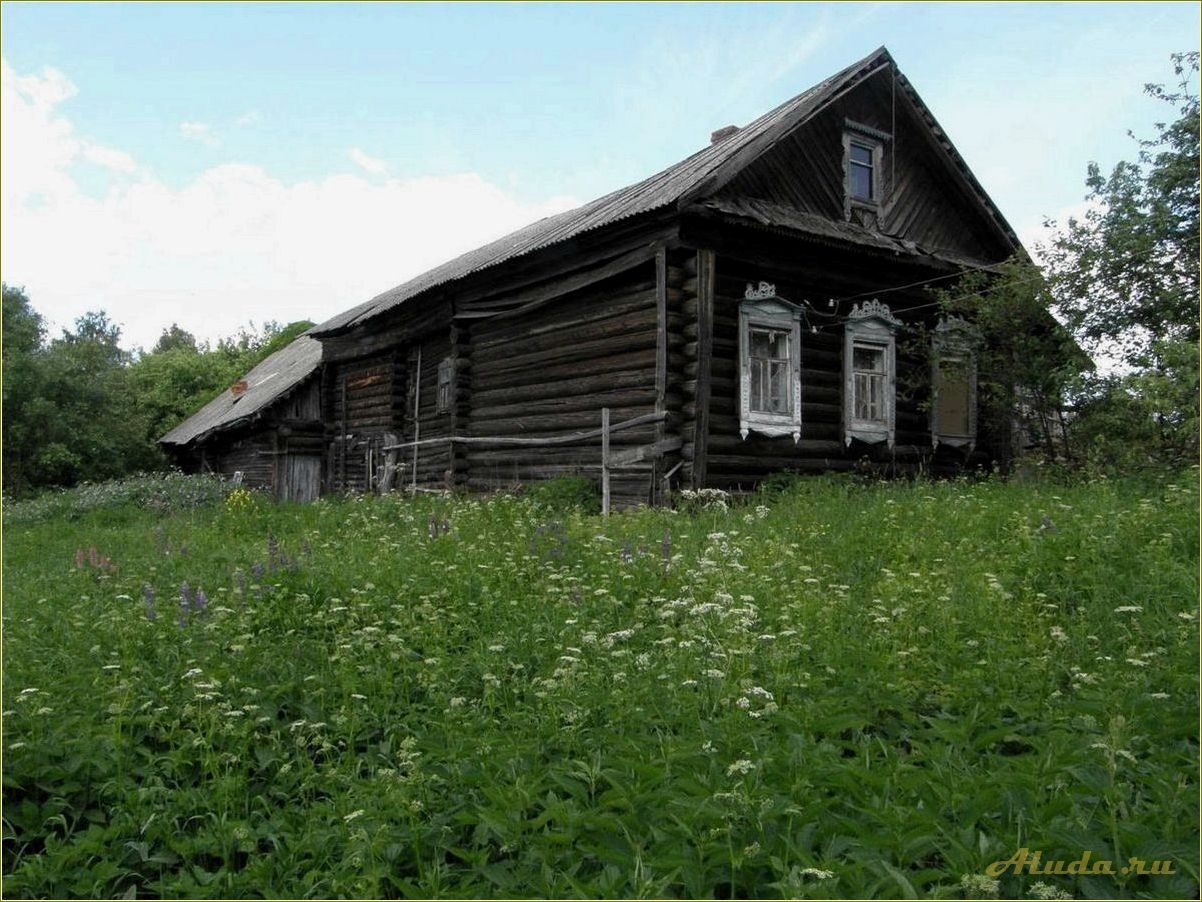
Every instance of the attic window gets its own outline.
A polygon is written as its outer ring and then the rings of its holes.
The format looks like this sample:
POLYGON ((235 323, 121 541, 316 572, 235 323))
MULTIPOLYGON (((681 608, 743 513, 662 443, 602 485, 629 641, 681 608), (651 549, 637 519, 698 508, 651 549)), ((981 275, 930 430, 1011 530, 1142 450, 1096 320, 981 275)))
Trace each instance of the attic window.
POLYGON ((866 225, 872 225, 884 197, 884 145, 890 138, 889 134, 847 120, 843 134, 845 219, 854 219, 866 225))
POLYGON ((844 366, 844 439, 849 446, 853 439, 868 443, 887 443, 890 448, 894 445, 895 425, 896 364, 895 333, 901 324, 891 313, 888 307, 875 299, 860 305, 855 305, 845 325, 844 366))
POLYGON ((849 155, 849 181, 852 199, 871 202, 875 200, 874 149, 858 141, 851 141, 849 155))
POLYGON ((761 281, 758 286, 748 285, 739 311, 740 389, 740 434, 745 440, 751 431, 770 436, 792 435, 795 442, 800 439, 801 415, 800 380, 800 308, 777 297, 775 286, 761 281))

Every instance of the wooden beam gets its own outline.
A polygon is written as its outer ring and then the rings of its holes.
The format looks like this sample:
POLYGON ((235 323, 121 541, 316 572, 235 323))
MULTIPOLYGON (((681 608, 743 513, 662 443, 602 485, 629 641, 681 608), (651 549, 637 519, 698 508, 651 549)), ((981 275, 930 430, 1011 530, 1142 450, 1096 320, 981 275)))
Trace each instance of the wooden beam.
POLYGON ((696 361, 697 365, 695 427, 693 443, 694 453, 692 473, 693 488, 704 488, 706 477, 713 330, 713 313, 715 278, 715 253, 711 250, 703 249, 697 251, 698 275, 698 339, 696 349, 696 361))

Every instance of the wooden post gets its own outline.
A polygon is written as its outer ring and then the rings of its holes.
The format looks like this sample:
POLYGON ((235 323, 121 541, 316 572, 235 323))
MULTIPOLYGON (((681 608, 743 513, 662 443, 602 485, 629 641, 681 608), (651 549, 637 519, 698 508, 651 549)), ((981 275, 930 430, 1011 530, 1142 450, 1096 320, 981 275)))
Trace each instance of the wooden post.
MULTIPOLYGON (((413 437, 415 444, 420 438, 420 392, 422 353, 421 346, 419 342, 417 352, 416 369, 414 387, 414 430, 413 437)), ((412 486, 416 491, 418 479, 418 469, 419 445, 414 444, 413 453, 412 486)))
POLYGON ((697 255, 697 291, 698 309, 697 378, 695 401, 696 410, 695 416, 694 453, 692 473, 692 484, 695 489, 704 487, 707 474, 707 450, 708 446, 710 389, 713 333, 713 312, 715 285, 715 253, 711 250, 698 250, 697 255))
POLYGON ((347 475, 347 457, 348 451, 346 431, 347 419, 347 376, 345 372, 341 375, 340 395, 341 399, 341 406, 339 424, 339 442, 340 452, 339 456, 340 474, 340 483, 339 490, 345 494, 349 491, 346 483, 347 475))
MULTIPOLYGON (((668 372, 667 274, 667 250, 661 245, 657 250, 655 255, 657 335, 655 381, 656 402, 655 413, 662 413, 666 412, 666 403, 668 372)), ((660 494, 660 477, 663 470, 663 458, 662 454, 653 458, 649 502, 654 505, 658 503, 660 494)), ((657 444, 662 443, 666 433, 666 420, 661 420, 656 424, 655 440, 657 444)))
POLYGON ((601 439, 602 443, 601 463, 602 481, 602 516, 608 516, 610 511, 610 473, 609 469, 610 457, 610 436, 609 432, 610 420, 610 409, 606 406, 602 411, 601 439))

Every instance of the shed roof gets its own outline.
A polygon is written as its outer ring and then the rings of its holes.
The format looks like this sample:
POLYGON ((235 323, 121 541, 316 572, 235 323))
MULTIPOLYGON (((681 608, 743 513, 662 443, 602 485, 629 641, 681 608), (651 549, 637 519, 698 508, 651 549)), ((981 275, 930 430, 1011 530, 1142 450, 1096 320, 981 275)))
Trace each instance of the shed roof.
MULTIPOLYGON (((895 62, 883 46, 872 53, 784 103, 740 129, 657 174, 574 209, 542 219, 424 273, 312 328, 308 334, 319 336, 345 331, 392 309, 411 298, 442 285, 610 224, 675 204, 682 207, 713 192, 776 140, 814 115, 849 88, 895 62)), ((940 135, 940 143, 1006 238, 1018 247, 1013 231, 907 83, 902 84, 940 135)))
POLYGON ((202 438, 215 431, 230 428, 258 415, 274 402, 282 398, 307 379, 320 366, 322 354, 321 342, 303 334, 280 350, 268 356, 244 376, 248 389, 237 397, 227 388, 197 412, 159 439, 160 444, 182 446, 202 438))

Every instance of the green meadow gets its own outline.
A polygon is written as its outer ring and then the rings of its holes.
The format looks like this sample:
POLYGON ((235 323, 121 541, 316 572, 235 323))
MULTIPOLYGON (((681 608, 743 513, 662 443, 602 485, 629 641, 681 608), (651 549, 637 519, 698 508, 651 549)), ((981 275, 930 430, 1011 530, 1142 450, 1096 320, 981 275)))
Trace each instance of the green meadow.
POLYGON ((201 478, 147 477, 6 505, 3 544, 3 828, 5 897, 618 897, 1197 898, 1199 824, 1198 470, 1122 478, 890 482, 825 477, 783 482, 741 500, 694 498, 682 509, 592 515, 554 487, 525 496, 349 498, 285 507, 201 478), (990 873, 1024 848, 1045 862, 1111 861, 1114 873, 990 873))

